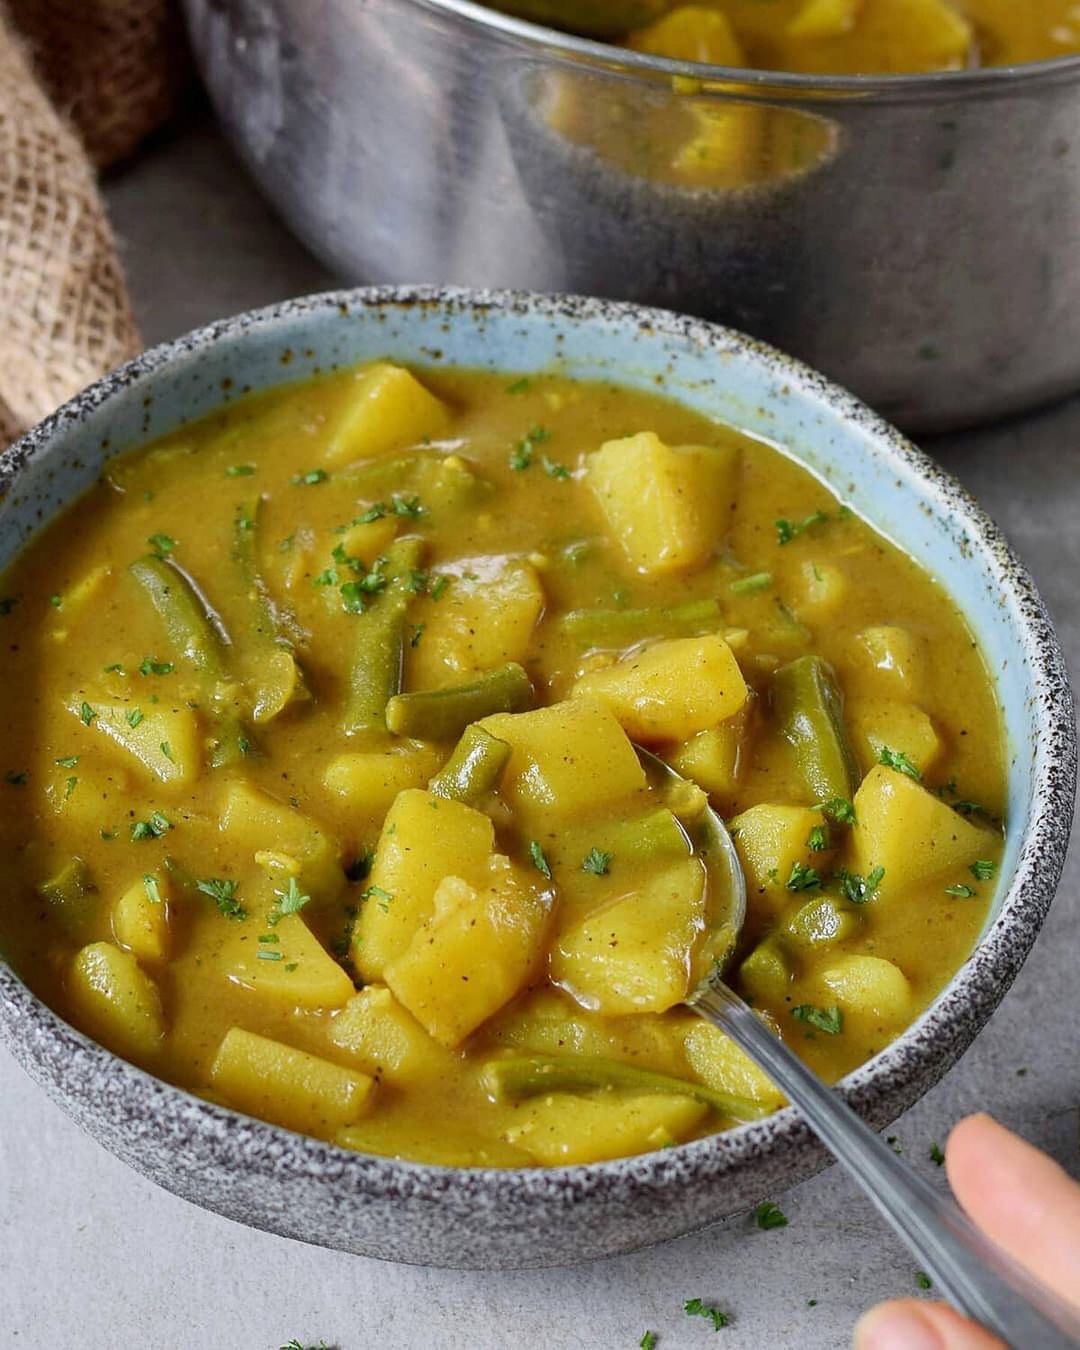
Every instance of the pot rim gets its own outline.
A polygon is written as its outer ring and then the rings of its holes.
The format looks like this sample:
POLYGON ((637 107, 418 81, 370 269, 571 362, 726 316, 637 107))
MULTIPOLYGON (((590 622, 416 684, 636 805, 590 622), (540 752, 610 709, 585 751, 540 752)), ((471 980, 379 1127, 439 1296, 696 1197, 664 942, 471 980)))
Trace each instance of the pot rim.
MULTIPOLYGON (((96 416, 113 401, 130 397, 129 387, 178 361, 223 344, 240 346, 253 330, 345 317, 357 306, 381 311, 426 306, 452 322, 457 315, 507 311, 585 327, 618 321, 679 342, 747 356, 771 369, 807 402, 822 404, 861 428, 901 478, 916 483, 924 504, 934 504, 993 571, 1018 649, 1033 671, 1035 715, 1030 822, 1000 911, 969 958, 934 1002, 902 1035, 839 1082, 836 1089, 862 1114, 884 1125, 956 1062, 999 1004, 1041 930, 1064 866, 1076 789, 1077 747, 1072 696, 1063 652, 1035 583, 996 525, 956 479, 856 398, 796 359, 728 327, 646 306, 581 296, 429 285, 400 285, 333 290, 248 311, 160 344, 94 382, 0 454, 0 500, 27 464, 47 453, 55 435, 96 416)), ((810 1129, 794 1108, 659 1152, 596 1163, 525 1169, 452 1167, 360 1153, 219 1106, 133 1065, 84 1035, 29 990, 0 952, 0 1037, 32 1071, 30 1042, 35 1029, 66 1050, 72 1073, 92 1071, 109 1088, 116 1122, 128 1103, 151 1104, 162 1136, 196 1127, 210 1149, 259 1158, 265 1167, 286 1165, 295 1177, 332 1178, 357 1197, 393 1199, 405 1196, 452 1204, 456 1212, 522 1197, 562 1204, 645 1190, 658 1198, 666 1188, 715 1181, 766 1156, 799 1153, 813 1140, 810 1129)))
POLYGON ((633 77, 692 80, 705 87, 699 92, 731 95, 805 96, 819 106, 823 95, 854 98, 858 101, 931 100, 1025 91, 1032 86, 1068 81, 1080 76, 1080 53, 1024 63, 915 74, 875 75, 814 75, 682 61, 634 52, 615 45, 550 28, 486 7, 472 0, 404 0, 423 9, 449 15, 469 25, 487 29, 533 48, 540 47, 560 57, 605 68, 611 72, 633 77), (708 89, 710 81, 739 88, 708 89))

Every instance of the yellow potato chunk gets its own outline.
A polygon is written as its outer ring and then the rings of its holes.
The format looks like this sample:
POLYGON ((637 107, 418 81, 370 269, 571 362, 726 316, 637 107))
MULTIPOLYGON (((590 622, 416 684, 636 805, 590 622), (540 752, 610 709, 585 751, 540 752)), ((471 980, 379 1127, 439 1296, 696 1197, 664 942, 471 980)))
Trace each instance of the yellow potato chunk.
POLYGON ((882 699, 867 699, 850 702, 846 711, 846 723, 854 752, 864 773, 878 763, 884 748, 903 753, 924 775, 934 767, 941 755, 943 747, 930 716, 914 704, 882 699))
POLYGON ((720 65, 741 66, 746 64, 745 54, 727 16, 718 10, 696 5, 684 5, 674 9, 653 23, 630 34, 626 44, 632 49, 644 53, 671 59, 720 65))
POLYGON ((632 568, 643 573, 665 573, 691 568, 705 561, 723 537, 735 494, 738 453, 734 446, 666 446, 654 432, 643 432, 621 440, 609 441, 588 457, 585 481, 597 500, 613 538, 619 542, 632 568))
POLYGON ((726 1035, 714 1026, 702 1021, 690 1028, 684 1043, 687 1061, 700 1082, 718 1091, 749 1099, 770 1110, 777 1110, 786 1103, 785 1097, 766 1074, 726 1035))
POLYGON ((924 641, 906 628, 893 625, 867 627, 856 635, 848 664, 880 697, 912 701, 919 698, 927 657, 924 641))
POLYGON ((901 1023, 909 1019, 913 1011, 911 987, 905 975, 894 963, 882 958, 866 955, 845 955, 833 959, 818 977, 829 990, 837 1005, 846 1013, 866 1014, 881 1022, 901 1023))
POLYGON ((74 958, 67 984, 67 994, 79 1024, 106 1047, 126 1057, 143 1060, 153 1055, 163 1040, 165 1028, 160 996, 152 979, 142 970, 133 954, 107 942, 96 942, 82 948, 74 958))
POLYGON ((885 868, 879 891, 891 894, 947 874, 964 871, 977 859, 995 856, 998 839, 992 832, 972 824, 910 777, 879 764, 865 777, 854 799, 857 821, 850 835, 851 869, 865 876, 876 867, 885 868))
POLYGON ((745 874, 748 893, 768 899, 776 908, 791 897, 785 887, 796 865, 818 867, 822 855, 811 850, 809 843, 811 830, 823 824, 820 813, 809 808, 775 804, 762 804, 749 809, 728 823, 745 874))
POLYGON ((666 755, 667 760, 678 773, 691 780, 722 803, 731 798, 737 789, 746 757, 747 742, 749 733, 749 701, 737 714, 713 727, 698 733, 666 755))
POLYGON ((364 815, 382 817, 400 792, 410 788, 423 788, 441 766, 443 756, 430 746, 419 742, 406 742, 386 752, 365 751, 342 753, 329 761, 323 773, 324 786, 347 805, 350 810, 364 815))
POLYGON ((408 685, 412 688, 436 688, 460 682, 476 674, 513 661, 522 661, 527 654, 533 631, 544 609, 545 595, 534 566, 523 560, 476 560, 452 580, 437 600, 427 596, 414 606, 409 617, 422 627, 422 640, 408 651, 408 685))
POLYGON ((588 1097, 559 1093, 524 1101, 514 1109, 518 1120, 503 1133, 507 1142, 528 1152, 539 1164, 551 1166, 597 1162, 659 1149, 686 1140, 703 1120, 708 1108, 689 1097, 655 1094, 627 1097, 608 1092, 588 1097))
POLYGON ((386 982, 396 998, 439 1043, 453 1048, 513 997, 527 983, 541 957, 549 913, 549 896, 526 885, 507 865, 495 872, 493 883, 479 891, 450 875, 436 893, 432 918, 416 934, 406 951, 385 969, 386 982))
POLYGON ((219 827, 233 846, 255 853, 269 851, 290 856, 299 864, 298 878, 304 890, 316 901, 334 897, 344 885, 344 875, 340 866, 340 851, 335 839, 303 813, 246 782, 233 780, 225 787, 219 827))
POLYGON ((170 707, 164 704, 139 706, 134 703, 116 703, 93 699, 72 698, 68 703, 68 710, 91 727, 121 748, 139 765, 162 784, 186 787, 200 776, 203 764, 203 748, 198 715, 188 707, 170 707))
POLYGON ((340 543, 348 557, 360 559, 369 569, 386 549, 396 536, 401 518, 393 514, 387 514, 371 521, 361 521, 350 526, 340 538, 340 543))
POLYGON ((331 1023, 329 1034, 332 1043, 358 1060, 367 1071, 391 1078, 399 1075, 411 1079, 423 1074, 438 1075, 454 1062, 454 1057, 428 1034, 385 986, 368 985, 353 996, 331 1023))
POLYGON ((816 38, 841 37, 853 31, 862 0, 806 0, 798 12, 789 22, 786 30, 789 36, 796 38, 816 38))
POLYGON ((74 584, 61 594, 60 613, 66 617, 83 608, 87 603, 100 595, 106 583, 112 575, 112 568, 107 565, 100 565, 90 569, 74 584))
POLYGON ((324 452, 324 462, 335 467, 419 443, 426 438, 435 438, 444 433, 450 422, 450 410, 405 368, 380 361, 360 371, 324 452))
POLYGON ((223 1038, 210 1071, 211 1084, 229 1104, 241 1111, 298 1132, 325 1137, 361 1118, 371 1107, 375 1083, 370 1075, 341 1067, 326 1060, 240 1028, 232 1027, 223 1038))
POLYGON ((489 862, 494 848, 494 831, 490 817, 457 801, 440 798, 424 790, 407 789, 398 794, 385 818, 370 876, 369 892, 354 930, 352 959, 365 982, 381 981, 386 967, 406 951, 420 927, 431 917, 436 889, 446 876, 456 875, 477 886, 487 879, 489 862))
POLYGON ((262 932, 252 931, 248 925, 232 925, 223 939, 220 954, 216 956, 231 981, 262 996, 265 1001, 286 1009, 313 1010, 342 1007, 354 993, 354 984, 344 970, 322 946, 299 914, 285 915, 272 927, 262 932))
POLYGON ((646 789, 645 773, 624 731, 607 706, 584 698, 577 698, 520 714, 498 714, 484 719, 479 725, 513 749, 503 778, 502 793, 512 809, 528 813, 543 809, 567 818, 613 810, 646 789))
POLYGON ((170 923, 168 901, 171 887, 168 878, 163 872, 148 873, 134 882, 114 902, 111 919, 113 934, 118 945, 131 952, 138 960, 153 963, 168 959, 170 947, 170 923))
POLYGON ((846 575, 834 564, 818 559, 806 559, 801 564, 789 599, 798 619, 805 622, 816 623, 827 622, 836 618, 848 600, 850 585, 846 575))
POLYGON ((660 641, 607 668, 583 676, 574 686, 573 694, 607 704, 630 738, 649 743, 686 739, 738 713, 747 700, 747 686, 732 651, 722 637, 714 634, 698 637, 660 641))
POLYGON ((611 901, 560 935, 550 957, 550 978, 573 996, 583 1007, 610 1015, 666 1011, 686 998, 690 985, 692 955, 705 927, 704 873, 700 861, 689 857, 658 875, 648 877, 642 886, 611 901))

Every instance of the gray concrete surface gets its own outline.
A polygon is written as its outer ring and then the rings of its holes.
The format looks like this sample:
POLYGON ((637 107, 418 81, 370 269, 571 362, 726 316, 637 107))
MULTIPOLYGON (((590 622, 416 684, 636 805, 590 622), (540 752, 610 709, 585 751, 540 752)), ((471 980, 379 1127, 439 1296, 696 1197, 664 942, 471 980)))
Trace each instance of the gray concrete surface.
MULTIPOLYGON (((305 1246, 235 1225, 156 1189, 91 1142, 0 1052, 0 1324, 7 1343, 29 1350, 275 1350, 293 1338, 342 1350, 413 1348, 633 1350, 648 1327, 658 1332, 661 1350, 843 1347, 859 1311, 882 1297, 915 1293, 913 1263, 878 1223, 870 1206, 835 1169, 778 1198, 791 1221, 787 1228, 763 1233, 746 1220, 663 1247, 599 1264, 539 1273, 473 1274, 392 1266, 305 1246), (708 1323, 683 1316, 682 1302, 695 1295, 729 1310, 733 1323, 716 1338, 708 1323)), ((108 195, 147 340, 157 340, 219 315, 322 287, 330 280, 270 216, 210 127, 201 124, 166 143, 108 184, 108 195)), ((914 1165, 944 1185, 927 1152, 961 1115, 985 1107, 1078 1172, 1080 1065, 1076 1028, 1080 1011, 1080 860, 1074 850, 1054 911, 1032 957, 998 1014, 959 1066, 894 1128, 914 1165)), ((1030 564, 1060 625, 1073 669, 1080 668, 1080 398, 1025 419, 939 443, 933 448, 985 503, 1030 564)))

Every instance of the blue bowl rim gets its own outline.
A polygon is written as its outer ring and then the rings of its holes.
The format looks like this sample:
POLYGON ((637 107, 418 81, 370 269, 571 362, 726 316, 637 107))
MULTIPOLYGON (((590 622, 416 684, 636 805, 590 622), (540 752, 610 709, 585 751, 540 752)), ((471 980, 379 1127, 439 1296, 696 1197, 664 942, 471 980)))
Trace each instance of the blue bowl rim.
MULTIPOLYGON (((730 328, 666 310, 585 296, 430 285, 399 285, 345 289, 304 296, 220 320, 152 348, 91 384, 0 454, 0 498, 7 493, 26 464, 46 453, 55 435, 127 394, 130 386, 189 354, 241 339, 253 329, 347 313, 359 306, 380 309, 422 306, 442 311, 449 322, 459 312, 508 311, 576 324, 620 322, 677 340, 752 357, 802 397, 860 425, 880 454, 923 484, 925 494, 966 530, 973 546, 987 558, 1020 617, 1019 648, 1034 672, 1037 729, 1030 824, 998 916, 939 999, 899 1038, 843 1079, 836 1088, 858 1112, 880 1128, 909 1106, 957 1060, 997 1007, 1026 958, 1046 916, 1064 866, 1076 794, 1077 746, 1073 699, 1062 649, 1035 583, 991 518, 955 478, 854 396, 791 356, 730 328)), ((230 1140, 237 1159, 263 1155, 286 1163, 294 1175, 336 1179, 357 1194, 388 1199, 407 1195, 461 1206, 534 1198, 567 1204, 647 1190, 657 1196, 667 1187, 716 1181, 766 1154, 802 1152, 814 1137, 795 1108, 663 1151, 604 1162, 535 1169, 461 1168, 405 1161, 352 1151, 242 1114, 181 1089, 123 1060, 73 1027, 30 991, 0 955, 0 1036, 33 1073, 33 1064, 19 1050, 28 1023, 76 1055, 73 1061, 100 1076, 117 1105, 143 1103, 203 1132, 212 1150, 230 1140)))

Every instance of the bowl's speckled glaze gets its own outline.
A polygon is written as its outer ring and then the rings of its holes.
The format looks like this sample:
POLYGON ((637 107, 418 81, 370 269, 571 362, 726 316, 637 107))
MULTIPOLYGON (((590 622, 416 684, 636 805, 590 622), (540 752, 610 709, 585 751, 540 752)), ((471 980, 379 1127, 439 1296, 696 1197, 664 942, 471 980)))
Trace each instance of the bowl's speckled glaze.
MULTIPOLYGON (((230 319, 155 349, 90 387, 17 443, 0 461, 0 566, 7 563, 36 529, 96 480, 106 459, 250 390, 382 355, 422 365, 453 364, 523 372, 545 369, 665 391, 701 411, 775 442, 826 480, 846 501, 942 579, 978 635, 999 691, 1010 746, 1009 836, 995 908, 975 953, 931 1008, 897 1041, 842 1082, 843 1095, 875 1126, 884 1126, 924 1093, 962 1053, 1000 1001, 1035 940, 1060 878, 1072 816, 1077 765, 1073 705, 1061 651, 1036 588, 994 525, 955 481, 854 399, 802 366, 732 331, 655 310, 588 299, 424 288, 392 288, 321 295, 230 319)), ((534 1171, 454 1170, 355 1154, 204 1102, 120 1060, 73 1029, 34 996, 0 959, 0 1037, 51 1096, 103 1145, 169 1190, 247 1224, 348 1251, 413 1263, 488 1268, 552 1265, 618 1253, 690 1232, 747 1207, 821 1168, 827 1156, 794 1110, 664 1152, 602 1164, 534 1171)))

